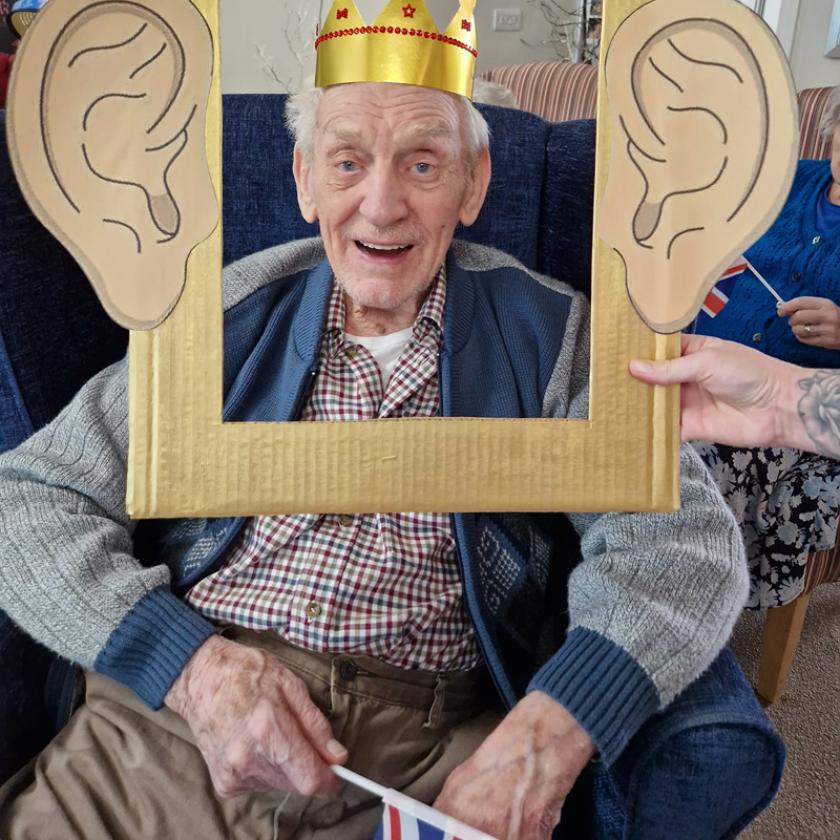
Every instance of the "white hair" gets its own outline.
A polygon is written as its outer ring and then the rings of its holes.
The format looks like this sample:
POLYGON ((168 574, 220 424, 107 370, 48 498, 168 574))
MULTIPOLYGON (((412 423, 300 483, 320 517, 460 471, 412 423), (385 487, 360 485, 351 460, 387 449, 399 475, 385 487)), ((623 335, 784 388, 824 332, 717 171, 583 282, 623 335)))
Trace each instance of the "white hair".
POLYGON ((519 107, 518 101, 514 92, 508 88, 499 83, 480 78, 476 78, 474 83, 473 102, 515 109, 519 107))
POLYGON ((831 140, 840 122, 840 86, 836 86, 832 91, 824 107, 823 113, 820 125, 820 132, 823 138, 827 140, 831 140))
MULTIPOLYGON (((287 100, 285 108, 285 119, 288 130, 306 157, 310 156, 314 147, 318 105, 324 89, 316 88, 306 90, 290 96, 287 100)), ((490 129, 485 119, 468 98, 458 95, 452 94, 459 104, 461 112, 466 152, 470 161, 474 161, 482 151, 489 148, 490 140, 490 129)))

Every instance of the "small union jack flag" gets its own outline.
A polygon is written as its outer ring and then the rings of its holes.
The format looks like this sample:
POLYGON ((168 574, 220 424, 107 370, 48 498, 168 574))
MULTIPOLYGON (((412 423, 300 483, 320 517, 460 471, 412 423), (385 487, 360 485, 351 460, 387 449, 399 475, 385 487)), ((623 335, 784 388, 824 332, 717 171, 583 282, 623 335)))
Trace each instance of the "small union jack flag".
POLYGON ((434 809, 395 791, 389 789, 383 795, 384 809, 381 823, 373 840, 496 840, 483 832, 473 829, 434 809))
POLYGON ((742 257, 725 271, 706 297, 702 306, 701 311, 709 317, 714 318, 720 313, 729 300, 737 278, 747 270, 748 264, 742 257))
POLYGON ((331 767, 337 776, 381 798, 384 805, 382 819, 372 840, 498 840, 493 837, 469 826, 448 815, 395 790, 380 785, 342 766, 335 765, 331 767))

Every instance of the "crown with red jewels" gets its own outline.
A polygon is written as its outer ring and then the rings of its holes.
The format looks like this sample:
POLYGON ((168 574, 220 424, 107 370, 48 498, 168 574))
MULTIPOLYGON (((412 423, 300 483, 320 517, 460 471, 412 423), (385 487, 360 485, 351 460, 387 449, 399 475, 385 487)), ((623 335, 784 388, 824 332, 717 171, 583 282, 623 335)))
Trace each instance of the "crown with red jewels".
POLYGON ((475 0, 461 0, 458 12, 444 31, 439 31, 423 0, 391 0, 370 26, 366 23, 352 0, 335 0, 320 28, 316 40, 316 86, 321 87, 352 82, 393 82, 434 88, 470 97, 472 93, 477 49, 474 14, 475 0))

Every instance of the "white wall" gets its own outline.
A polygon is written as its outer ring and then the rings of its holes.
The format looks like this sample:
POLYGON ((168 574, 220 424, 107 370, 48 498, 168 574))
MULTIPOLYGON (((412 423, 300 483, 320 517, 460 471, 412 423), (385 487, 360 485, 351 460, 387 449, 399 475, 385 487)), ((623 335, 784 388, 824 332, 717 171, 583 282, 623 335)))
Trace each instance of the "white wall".
POLYGON ((797 89, 824 86, 834 86, 840 84, 840 59, 828 59, 824 57, 828 30, 834 0, 800 0, 792 51, 789 58, 797 89))
MULTIPOLYGON (((314 76, 314 32, 320 13, 317 2, 302 0, 221 0, 222 40, 222 78, 224 91, 230 93, 261 92, 279 92, 298 89, 314 76)), ((479 44, 478 71, 537 59, 555 57, 551 48, 527 45, 538 44, 547 36, 547 24, 538 9, 523 0, 484 0, 476 9, 479 44), (492 20, 494 8, 521 8, 523 12, 523 32, 492 32, 492 20)), ((457 0, 427 0, 427 6, 441 29, 447 25, 458 9, 457 0)), ((386 0, 357 0, 357 6, 364 17, 372 21, 384 5, 386 0)), ((324 14, 329 7, 329 0, 324 1, 324 14)), ((568 0, 568 6, 572 6, 574 0, 568 0)))
MULTIPOLYGON (((553 48, 538 45, 547 37, 549 28, 539 9, 523 0, 484 0, 477 3, 475 11, 477 29, 479 37, 477 69, 479 73, 492 68, 541 59, 556 58, 553 48), (498 9, 521 9, 523 13, 523 30, 519 32, 494 32, 492 28, 493 10, 498 9)), ((429 9, 441 29, 447 26, 457 10, 458 4, 453 0, 426 0, 429 9)), ((575 0, 566 0, 565 7, 572 8, 575 4, 575 0)))
POLYGON ((227 93, 277 93, 297 90, 314 76, 314 44, 315 30, 318 19, 318 3, 295 0, 220 0, 222 37, 221 51, 223 91, 227 93))

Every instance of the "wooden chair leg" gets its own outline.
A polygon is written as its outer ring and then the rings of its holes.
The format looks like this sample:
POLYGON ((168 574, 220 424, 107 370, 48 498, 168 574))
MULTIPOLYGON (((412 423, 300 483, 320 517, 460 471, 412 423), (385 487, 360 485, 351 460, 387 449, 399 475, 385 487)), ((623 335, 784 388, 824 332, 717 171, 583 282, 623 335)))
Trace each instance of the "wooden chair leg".
POLYGON ((810 593, 806 593, 785 606, 768 609, 763 632, 761 654, 756 692, 761 700, 768 704, 775 702, 784 690, 792 663, 800 638, 804 620, 810 599, 810 593))

